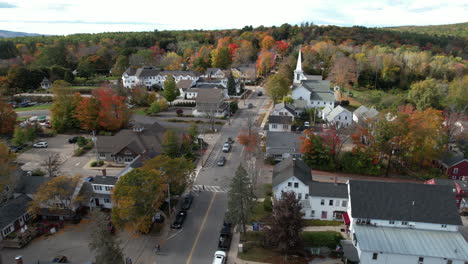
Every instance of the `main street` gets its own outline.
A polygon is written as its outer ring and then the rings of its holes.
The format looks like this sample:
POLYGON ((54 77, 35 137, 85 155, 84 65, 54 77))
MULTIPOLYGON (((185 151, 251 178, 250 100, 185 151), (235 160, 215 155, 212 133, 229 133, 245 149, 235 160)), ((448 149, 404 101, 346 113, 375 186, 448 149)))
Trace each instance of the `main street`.
POLYGON ((268 100, 266 96, 259 97, 254 92, 247 100, 239 102, 240 108, 238 112, 231 120, 231 124, 224 125, 219 133, 218 139, 215 143, 211 153, 206 154, 203 169, 199 171, 193 188, 201 192, 194 191, 195 195, 194 203, 188 214, 187 219, 182 230, 173 230, 161 244, 161 253, 156 256, 156 264, 171 264, 175 263, 186 264, 202 264, 211 263, 213 259, 213 255, 217 248, 219 232, 221 228, 227 207, 227 189, 236 169, 240 163, 244 161, 245 154, 243 146, 235 142, 230 153, 223 153, 221 150, 223 144, 229 136, 236 141, 240 132, 247 129, 247 124, 250 118, 254 122, 258 119, 260 114, 265 111, 268 100), (224 156, 228 159, 226 165, 222 167, 217 167, 216 162, 220 156, 224 156), (254 107, 249 110, 248 106, 251 103, 254 107))

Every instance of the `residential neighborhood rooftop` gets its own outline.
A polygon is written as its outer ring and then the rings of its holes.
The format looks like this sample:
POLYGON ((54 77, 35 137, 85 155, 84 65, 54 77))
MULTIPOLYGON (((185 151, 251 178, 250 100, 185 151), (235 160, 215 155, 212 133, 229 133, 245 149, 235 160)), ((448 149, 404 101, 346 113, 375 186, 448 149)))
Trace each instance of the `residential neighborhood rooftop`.
POLYGON ((348 198, 348 188, 347 184, 339 183, 320 182, 316 181, 313 181, 309 183, 309 195, 314 196, 322 197, 343 198, 348 198))
POLYGON ((353 218, 375 219, 404 221, 458 225, 462 225, 461 219, 458 213, 452 192, 445 186, 410 183, 398 183, 371 181, 349 180, 349 193, 352 205, 352 209, 351 214, 353 218))
POLYGON ((94 184, 111 185, 115 185, 115 182, 116 184, 118 178, 117 177, 107 176, 95 176, 92 182, 90 183, 94 184))
POLYGON ((292 150, 295 152, 299 152, 301 145, 303 135, 297 133, 287 132, 274 132, 268 131, 266 135, 266 145, 268 154, 282 154, 288 151, 292 150))
POLYGON ((312 179, 311 168, 300 159, 288 158, 275 165, 273 172, 273 180, 272 182, 273 186, 277 186, 277 185, 294 176, 307 185, 311 183, 312 179))
POLYGON ((29 206, 29 202, 33 200, 26 195, 21 195, 13 199, 9 200, 4 203, 0 205, 0 229, 10 224, 18 218, 25 214, 26 213, 29 206))
POLYGON ((291 116, 282 116, 270 115, 268 118, 269 123, 272 124, 292 124, 293 120, 291 116))

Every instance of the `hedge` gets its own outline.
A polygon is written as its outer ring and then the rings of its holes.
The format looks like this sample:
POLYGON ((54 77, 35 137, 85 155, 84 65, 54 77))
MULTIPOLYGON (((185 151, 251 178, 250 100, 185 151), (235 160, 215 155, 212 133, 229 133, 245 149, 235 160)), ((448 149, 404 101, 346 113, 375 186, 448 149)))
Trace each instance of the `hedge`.
POLYGON ((325 231, 311 232, 308 231, 300 233, 303 240, 306 247, 327 247, 333 249, 337 248, 336 247, 343 238, 341 234, 339 232, 329 231, 325 231))

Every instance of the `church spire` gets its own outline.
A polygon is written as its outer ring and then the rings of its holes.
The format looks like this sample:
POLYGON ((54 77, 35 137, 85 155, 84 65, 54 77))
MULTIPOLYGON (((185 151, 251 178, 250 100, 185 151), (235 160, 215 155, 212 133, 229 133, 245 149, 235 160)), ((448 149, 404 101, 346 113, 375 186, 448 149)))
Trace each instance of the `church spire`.
POLYGON ((299 50, 298 60, 297 61, 297 65, 295 71, 300 72, 302 72, 302 68, 301 57, 301 47, 299 50))

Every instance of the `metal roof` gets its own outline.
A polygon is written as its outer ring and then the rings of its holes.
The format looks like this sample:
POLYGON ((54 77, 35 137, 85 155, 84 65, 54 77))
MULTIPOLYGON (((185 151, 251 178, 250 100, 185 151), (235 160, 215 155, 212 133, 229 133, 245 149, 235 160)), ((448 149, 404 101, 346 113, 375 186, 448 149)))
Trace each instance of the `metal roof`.
POLYGON ((460 232, 442 231, 426 230, 402 228, 390 227, 377 227, 356 225, 354 229, 357 240, 357 245, 362 251, 377 252, 406 255, 411 255, 421 257, 428 257, 445 258, 453 260, 468 260, 468 245, 460 232))

